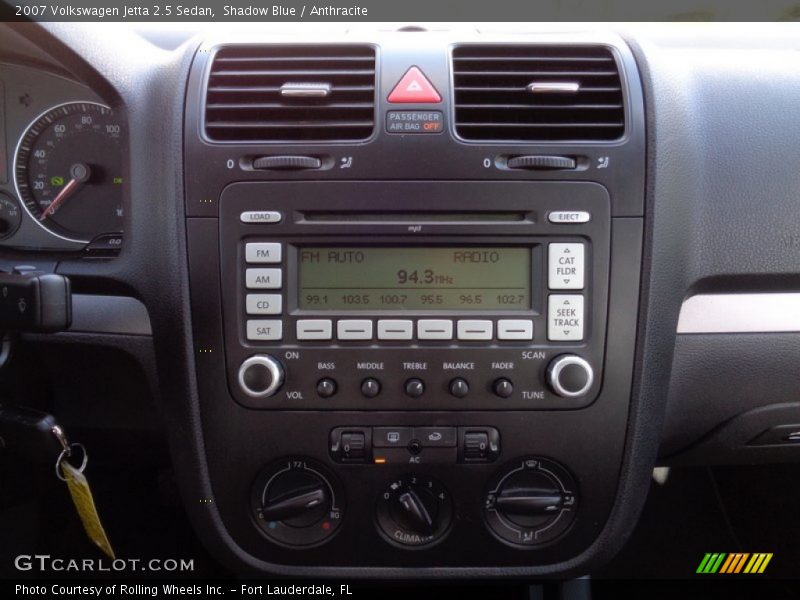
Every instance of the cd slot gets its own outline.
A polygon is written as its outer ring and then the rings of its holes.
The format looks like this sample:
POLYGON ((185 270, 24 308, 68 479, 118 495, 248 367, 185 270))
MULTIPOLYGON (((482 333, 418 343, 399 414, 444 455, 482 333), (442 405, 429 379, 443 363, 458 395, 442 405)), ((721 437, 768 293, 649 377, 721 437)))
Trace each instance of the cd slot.
POLYGON ((298 223, 313 224, 320 223, 328 225, 358 223, 362 224, 379 223, 413 224, 427 222, 447 224, 475 223, 500 224, 506 223, 513 224, 528 224, 535 223, 535 212, 531 211, 440 211, 420 212, 384 211, 380 212, 364 211, 301 211, 298 223))

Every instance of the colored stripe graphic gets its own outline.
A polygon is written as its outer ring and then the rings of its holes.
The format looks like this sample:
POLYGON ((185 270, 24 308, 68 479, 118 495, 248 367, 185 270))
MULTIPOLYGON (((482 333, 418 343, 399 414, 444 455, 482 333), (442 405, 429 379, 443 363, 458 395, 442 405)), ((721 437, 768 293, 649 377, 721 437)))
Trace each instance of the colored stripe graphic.
POLYGON ((735 562, 736 554, 728 554, 727 558, 720 569, 720 573, 727 573, 733 562, 735 562))
POLYGON ((740 573, 751 574, 757 574, 764 573, 766 567, 773 557, 773 553, 706 553, 696 570, 696 573, 703 574, 736 574, 740 573))
POLYGON ((767 565, 771 560, 773 556, 773 553, 767 553, 763 555, 765 557, 763 561, 758 569, 757 573, 763 573, 766 568, 767 565))
POLYGON ((736 564, 735 568, 732 568, 731 573, 739 573, 744 566, 745 562, 749 556, 749 553, 739 554, 739 559, 736 564))
POLYGON ((711 557, 711 553, 706 553, 703 559, 698 567, 696 571, 696 573, 703 573, 705 572, 705 568, 711 557))
POLYGON ((708 573, 717 573, 719 568, 726 556, 726 553, 719 553, 714 561, 709 564, 709 566, 705 572, 708 573))

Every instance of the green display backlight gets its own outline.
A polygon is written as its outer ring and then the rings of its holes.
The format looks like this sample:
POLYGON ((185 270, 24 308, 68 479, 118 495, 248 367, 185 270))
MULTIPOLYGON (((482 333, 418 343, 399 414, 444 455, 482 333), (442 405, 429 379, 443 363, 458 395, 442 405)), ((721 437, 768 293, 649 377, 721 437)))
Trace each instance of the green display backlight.
POLYGON ((404 310, 437 310, 448 311, 471 310, 529 310, 531 306, 531 249, 524 247, 306 247, 298 248, 299 308, 306 310, 371 311, 404 310))

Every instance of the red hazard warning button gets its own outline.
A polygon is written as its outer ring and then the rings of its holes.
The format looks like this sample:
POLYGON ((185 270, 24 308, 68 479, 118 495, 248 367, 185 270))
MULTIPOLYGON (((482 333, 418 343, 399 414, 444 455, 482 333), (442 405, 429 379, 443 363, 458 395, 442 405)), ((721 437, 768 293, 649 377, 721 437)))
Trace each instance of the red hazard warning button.
POLYGON ((441 103, 441 96, 424 74, 418 67, 413 66, 407 71, 394 88, 387 98, 388 102, 393 103, 441 103))

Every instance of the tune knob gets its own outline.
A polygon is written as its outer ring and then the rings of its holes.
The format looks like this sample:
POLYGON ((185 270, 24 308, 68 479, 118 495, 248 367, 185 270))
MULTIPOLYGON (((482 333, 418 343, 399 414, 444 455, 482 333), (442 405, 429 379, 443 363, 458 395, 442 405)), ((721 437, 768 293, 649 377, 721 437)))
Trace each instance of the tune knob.
POLYGON ((548 383, 555 393, 566 398, 575 398, 585 395, 592 386, 594 379, 594 374, 591 365, 584 359, 576 355, 562 355, 555 358, 547 368, 547 379, 548 383))
POLYGON ((274 395, 281 386, 284 378, 284 371, 282 366, 276 359, 269 355, 254 355, 244 361, 239 368, 238 377, 239 386, 244 393, 253 398, 266 398, 274 395))

